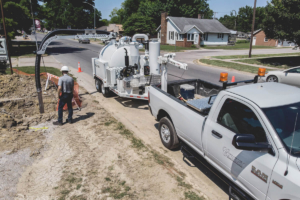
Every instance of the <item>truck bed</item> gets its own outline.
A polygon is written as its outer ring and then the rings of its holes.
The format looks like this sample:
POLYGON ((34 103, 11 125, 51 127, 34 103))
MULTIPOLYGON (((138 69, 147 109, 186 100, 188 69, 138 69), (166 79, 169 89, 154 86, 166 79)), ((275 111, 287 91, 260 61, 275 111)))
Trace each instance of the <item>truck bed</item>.
MULTIPOLYGON (((198 112, 202 115, 208 115, 209 111, 216 96, 222 89, 222 87, 202 80, 200 79, 190 79, 186 80, 180 80, 168 82, 168 86, 167 93, 169 97, 178 102, 184 105, 189 108, 198 112), (194 99, 188 99, 187 101, 181 100, 179 99, 181 95, 180 94, 180 86, 185 84, 189 84, 188 85, 194 86, 195 90, 194 91, 194 99)), ((159 89, 160 89, 160 85, 153 86, 159 89)), ((160 90, 161 92, 165 93, 164 91, 160 90)))

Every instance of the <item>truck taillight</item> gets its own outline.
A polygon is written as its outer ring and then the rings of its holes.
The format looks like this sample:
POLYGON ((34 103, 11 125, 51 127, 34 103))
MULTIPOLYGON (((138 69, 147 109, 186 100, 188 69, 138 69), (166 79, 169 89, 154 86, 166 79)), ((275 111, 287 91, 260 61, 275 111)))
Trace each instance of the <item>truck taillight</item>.
POLYGON ((150 105, 150 91, 148 91, 148 102, 150 105))

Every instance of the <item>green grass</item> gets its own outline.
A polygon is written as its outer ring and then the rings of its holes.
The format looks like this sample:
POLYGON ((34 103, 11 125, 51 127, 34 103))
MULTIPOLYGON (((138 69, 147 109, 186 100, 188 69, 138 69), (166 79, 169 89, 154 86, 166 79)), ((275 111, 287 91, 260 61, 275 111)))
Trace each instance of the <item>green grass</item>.
POLYGON ((183 179, 178 176, 177 177, 178 186, 185 187, 183 188, 191 189, 192 187, 192 185, 188 184, 183 181, 183 179))
POLYGON ((186 192, 184 194, 186 199, 193 200, 204 200, 204 198, 198 196, 195 192, 191 191, 186 192))
MULTIPOLYGON (((175 46, 169 45, 160 45, 160 50, 163 51, 176 52, 180 52, 186 50, 196 50, 199 48, 193 47, 182 47, 176 46, 176 49, 175 46)), ((145 51, 145 49, 141 49, 138 51, 145 51)))
POLYGON ((36 54, 32 53, 36 51, 36 46, 35 44, 33 45, 20 45, 20 47, 16 46, 18 45, 13 45, 10 52, 11 53, 11 57, 17 57, 21 56, 34 57, 36 56, 36 54))
MULTIPOLYGON (((41 74, 42 72, 46 72, 50 73, 59 77, 63 75, 62 74, 60 70, 56 68, 52 67, 42 67, 41 65, 40 70, 41 74)), ((30 74, 35 74, 35 66, 28 66, 24 67, 15 67, 12 69, 16 69, 23 72, 30 74)), ((6 74, 11 74, 10 69, 9 67, 7 70, 6 68, 6 74)), ((68 74, 72 77, 73 77, 74 81, 76 81, 76 76, 75 78, 72 74, 68 74)))
MULTIPOLYGON (((231 45, 225 46, 205 46, 202 48, 209 49, 220 49, 231 50, 244 49, 248 49, 250 48, 250 44, 248 43, 237 43, 233 46, 229 46, 231 45)), ((255 45, 251 47, 254 49, 263 49, 272 48, 276 48, 278 47, 264 46, 257 46, 255 45)))
MULTIPOLYGON (((299 55, 300 57, 300 53, 283 53, 281 54, 262 54, 252 55, 252 58, 259 57, 268 57, 283 56, 295 56, 299 55)), ((249 58, 249 56, 247 55, 233 55, 231 56, 214 56, 211 58, 224 59, 234 59, 245 58, 249 58)))
POLYGON ((239 64, 226 62, 224 61, 215 60, 205 59, 200 59, 200 62, 211 65, 221 67, 232 69, 233 69, 246 72, 255 73, 255 75, 258 71, 258 68, 252 66, 239 64))
POLYGON ((300 56, 295 56, 291 57, 279 57, 267 58, 255 59, 251 59, 237 60, 238 62, 242 62, 244 63, 261 65, 271 67, 286 69, 293 67, 299 66, 300 64, 300 56))

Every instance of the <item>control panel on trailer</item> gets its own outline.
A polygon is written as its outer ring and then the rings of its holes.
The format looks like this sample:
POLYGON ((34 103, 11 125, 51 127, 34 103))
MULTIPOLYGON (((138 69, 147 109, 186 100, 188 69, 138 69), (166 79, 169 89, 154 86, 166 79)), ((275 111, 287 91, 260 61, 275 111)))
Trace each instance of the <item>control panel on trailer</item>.
MULTIPOLYGON (((160 43, 156 40, 149 41, 148 35, 142 34, 135 34, 132 38, 127 36, 122 37, 118 42, 114 39, 113 39, 101 50, 98 58, 92 58, 93 70, 93 74, 95 81, 96 89, 105 96, 111 91, 121 97, 148 100, 148 86, 151 84, 158 84, 162 81, 165 82, 165 78, 161 76, 161 72, 165 69, 160 69, 160 65, 168 62, 172 64, 176 61, 169 59, 170 55, 168 54, 165 55, 166 59, 162 63, 163 57, 160 56, 160 43), (145 54, 140 56, 139 49, 143 48, 145 44, 145 54), (136 41, 139 38, 144 40, 143 44, 136 41)), ((182 63, 176 62, 177 66, 182 63)), ((173 59, 176 54, 172 54, 173 59)), ((187 64, 181 64, 185 66, 187 64)))

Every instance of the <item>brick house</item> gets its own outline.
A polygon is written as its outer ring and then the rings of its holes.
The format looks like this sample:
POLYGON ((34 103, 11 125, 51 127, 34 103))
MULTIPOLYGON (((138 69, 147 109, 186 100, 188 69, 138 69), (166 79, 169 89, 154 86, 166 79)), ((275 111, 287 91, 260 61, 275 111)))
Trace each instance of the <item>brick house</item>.
POLYGON ((160 40, 161 44, 166 44, 179 46, 184 47, 189 47, 193 45, 228 45, 228 38, 231 32, 226 27, 217 20, 211 19, 201 19, 201 15, 199 13, 198 18, 192 18, 176 17, 168 16, 166 12, 161 12, 161 25, 157 29, 157 38, 160 40))
POLYGON ((253 34, 253 40, 252 45, 265 46, 278 46, 278 40, 274 39, 270 39, 266 37, 265 32, 263 30, 259 29, 260 30, 256 30, 253 34))

